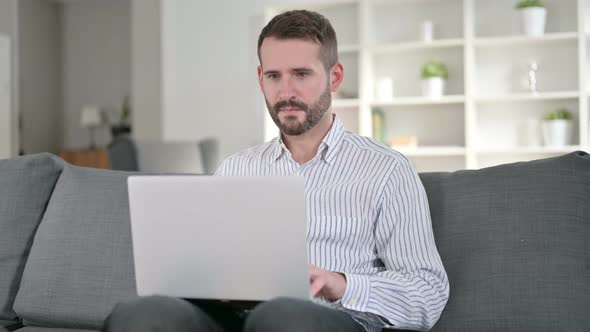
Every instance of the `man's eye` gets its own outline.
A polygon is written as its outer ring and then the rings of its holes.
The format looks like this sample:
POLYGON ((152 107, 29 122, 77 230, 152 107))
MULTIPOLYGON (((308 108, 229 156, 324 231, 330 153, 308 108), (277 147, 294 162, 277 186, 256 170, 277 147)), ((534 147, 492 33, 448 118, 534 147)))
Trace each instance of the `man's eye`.
POLYGON ((305 72, 297 72, 296 75, 297 77, 302 78, 307 76, 309 74, 305 72))
POLYGON ((267 77, 269 79, 274 80, 278 79, 278 75, 276 74, 268 74, 267 77))

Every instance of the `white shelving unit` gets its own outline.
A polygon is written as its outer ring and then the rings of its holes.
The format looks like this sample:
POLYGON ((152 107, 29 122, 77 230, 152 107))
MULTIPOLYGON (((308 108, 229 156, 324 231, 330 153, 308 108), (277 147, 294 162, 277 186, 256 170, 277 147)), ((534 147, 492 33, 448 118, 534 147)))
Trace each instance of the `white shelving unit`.
MULTIPOLYGON (((347 0, 304 7, 322 13, 332 22, 339 40, 339 57, 345 68, 345 78, 340 95, 334 97, 333 109, 342 119, 346 127, 363 135, 372 136, 372 112, 377 109, 384 112, 385 144, 394 136, 414 135, 418 137, 418 147, 394 147, 412 160, 420 172, 479 168, 510 162, 543 158, 580 150, 590 151, 590 125, 588 103, 590 96, 590 53, 587 48, 590 38, 590 0, 544 0, 548 13, 545 36, 533 38, 521 34, 519 13, 514 7, 517 0, 347 0), (566 107, 574 114, 575 134, 571 146, 555 148, 543 146, 541 131, 541 120, 549 110, 566 107), (421 97, 420 72, 422 64, 430 60, 445 62, 449 71, 446 95, 439 100, 421 97), (394 83, 394 100, 385 102, 374 99, 375 84, 381 77, 391 77, 394 83), (528 69, 532 60, 538 63, 537 82, 539 93, 528 93, 528 69), (425 43, 420 38, 420 27, 423 21, 434 22, 434 41, 425 43)), ((268 115, 265 124, 267 139, 276 136, 277 130, 268 115)), ((266 10, 267 19, 294 7, 273 7, 266 10)))
POLYGON ((369 104, 373 107, 404 106, 419 105, 432 105, 455 104, 463 104, 465 101, 465 97, 462 95, 447 95, 437 99, 432 99, 421 97, 402 97, 396 98, 392 101, 382 102, 378 101, 374 101, 369 104))
POLYGON ((516 45, 514 46, 541 44, 547 44, 552 42, 567 41, 575 42, 579 38, 579 34, 575 32, 564 32, 560 33, 547 33, 541 37, 514 36, 502 37, 483 37, 475 39, 474 44, 478 47, 502 47, 516 45))

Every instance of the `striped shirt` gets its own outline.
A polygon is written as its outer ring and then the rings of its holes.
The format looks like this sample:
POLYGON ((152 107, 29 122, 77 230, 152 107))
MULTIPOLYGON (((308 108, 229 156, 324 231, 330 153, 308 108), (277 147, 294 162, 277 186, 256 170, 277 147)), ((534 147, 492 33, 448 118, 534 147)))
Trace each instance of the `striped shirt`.
POLYGON ((449 294, 448 279, 434 241, 427 197, 423 186, 411 163, 401 154, 372 139, 345 130, 340 119, 335 117, 334 123, 322 142, 315 157, 301 166, 293 160, 290 152, 280 138, 235 154, 226 159, 217 170, 216 175, 245 176, 278 176, 301 175, 305 178, 308 250, 310 263, 322 269, 343 273, 347 282, 345 294, 339 301, 324 304, 348 313, 368 331, 378 331, 387 327, 425 330, 431 328, 438 319, 446 304, 449 294))

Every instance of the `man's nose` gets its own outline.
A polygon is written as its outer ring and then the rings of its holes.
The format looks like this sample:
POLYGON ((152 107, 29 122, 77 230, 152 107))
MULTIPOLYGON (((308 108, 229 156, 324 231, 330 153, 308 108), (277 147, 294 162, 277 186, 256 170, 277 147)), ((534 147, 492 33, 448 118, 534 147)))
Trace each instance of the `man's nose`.
POLYGON ((281 80, 280 84, 279 97, 282 100, 287 100, 291 99, 295 97, 295 91, 292 79, 290 77, 286 77, 281 80))

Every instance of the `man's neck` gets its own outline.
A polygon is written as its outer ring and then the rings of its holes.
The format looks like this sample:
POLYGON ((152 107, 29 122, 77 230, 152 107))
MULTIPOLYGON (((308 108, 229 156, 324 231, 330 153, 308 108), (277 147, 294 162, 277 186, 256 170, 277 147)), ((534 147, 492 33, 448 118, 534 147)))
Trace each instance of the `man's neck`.
POLYGON ((333 124, 334 118, 333 113, 329 109, 322 119, 311 129, 301 135, 296 136, 282 135, 285 144, 291 153, 293 159, 300 165, 302 165, 314 158, 317 153, 321 143, 333 124))

